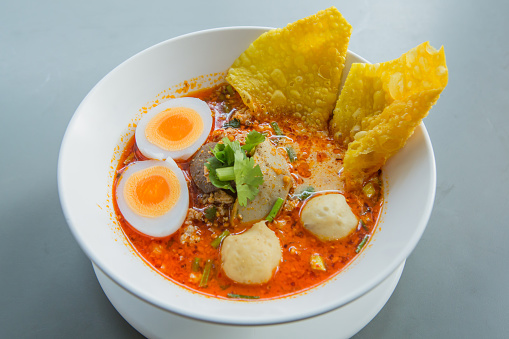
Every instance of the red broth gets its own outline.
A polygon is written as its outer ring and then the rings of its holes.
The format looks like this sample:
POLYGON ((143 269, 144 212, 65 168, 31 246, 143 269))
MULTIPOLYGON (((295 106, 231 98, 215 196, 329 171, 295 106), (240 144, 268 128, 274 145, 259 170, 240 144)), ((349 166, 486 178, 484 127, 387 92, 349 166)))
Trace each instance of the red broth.
MULTIPOLYGON (((300 222, 300 212, 305 202, 297 199, 289 199, 273 222, 267 222, 267 226, 278 236, 282 249, 282 261, 270 281, 260 285, 246 285, 237 283, 228 278, 221 268, 220 248, 211 247, 211 242, 227 229, 233 234, 242 233, 252 225, 230 220, 228 213, 224 213, 212 223, 203 217, 203 211, 210 206, 206 196, 190 179, 189 162, 177 162, 187 178, 190 195, 189 210, 185 224, 173 235, 163 238, 152 238, 137 231, 126 222, 119 211, 114 197, 114 205, 117 217, 125 235, 136 252, 154 269, 173 282, 193 291, 220 298, 226 298, 236 295, 265 299, 277 298, 303 292, 324 282, 337 274, 353 261, 375 230, 382 206, 382 191, 380 175, 371 179, 375 184, 375 194, 368 199, 362 192, 346 192, 341 187, 337 188, 345 197, 354 214, 362 221, 354 232, 340 240, 323 242, 307 231, 300 222), (199 287, 204 267, 207 260, 212 262, 211 273, 206 286, 199 287), (310 263, 311 256, 317 254, 322 258, 326 268, 324 271, 313 269, 310 263), (187 226, 195 226, 194 241, 181 241, 190 237, 185 234, 187 226)), ((339 162, 344 150, 335 147, 332 139, 323 134, 315 134, 296 130, 297 123, 289 121, 278 121, 279 126, 286 136, 298 145, 297 161, 290 163, 290 169, 295 185, 313 174, 309 165, 311 158, 319 162, 334 156, 339 162), (332 152, 322 151, 332 148, 332 152)), ((224 131, 221 127, 231 116, 245 108, 238 94, 226 94, 225 85, 221 85, 214 88, 192 93, 188 96, 197 97, 207 102, 214 113, 215 125, 207 141, 219 141, 224 131)), ((116 190, 117 179, 125 166, 132 161, 147 160, 138 150, 133 137, 126 146, 120 159, 112 191, 116 190)), ((264 133, 271 139, 276 140, 269 124, 248 120, 236 130, 228 129, 230 135, 242 134, 246 130, 254 129, 264 133)), ((278 147, 278 151, 285 152, 284 147, 278 147)), ((290 197, 295 192, 291 188, 290 197)), ((325 194, 328 192, 318 192, 315 194, 325 194)))

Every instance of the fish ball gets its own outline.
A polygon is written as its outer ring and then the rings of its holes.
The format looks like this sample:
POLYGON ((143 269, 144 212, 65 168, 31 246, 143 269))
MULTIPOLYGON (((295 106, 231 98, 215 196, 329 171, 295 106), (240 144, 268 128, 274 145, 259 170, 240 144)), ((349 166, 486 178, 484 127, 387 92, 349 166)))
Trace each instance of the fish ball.
POLYGON ((338 240, 348 235, 356 228, 358 221, 342 194, 336 193, 321 195, 311 198, 304 207, 301 214, 301 220, 304 227, 322 241, 338 240))
POLYGON ((221 249, 222 266, 225 273, 228 277, 236 282, 246 284, 261 284, 270 280, 282 257, 282 251, 279 240, 275 233, 266 226, 265 221, 260 221, 252 226, 249 230, 241 234, 229 236, 224 239, 221 249))

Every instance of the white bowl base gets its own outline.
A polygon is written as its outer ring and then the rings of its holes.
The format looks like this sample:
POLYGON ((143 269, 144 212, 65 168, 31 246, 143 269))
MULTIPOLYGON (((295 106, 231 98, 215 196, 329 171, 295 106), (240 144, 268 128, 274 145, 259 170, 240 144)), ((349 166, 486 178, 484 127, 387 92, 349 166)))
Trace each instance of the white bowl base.
POLYGON ((398 268, 383 281, 369 292, 348 304, 327 313, 314 317, 295 322, 273 325, 251 326, 239 326, 215 324, 184 317, 157 307, 133 295, 112 280, 97 267, 93 264, 94 271, 105 294, 116 309, 135 329, 148 338, 198 338, 219 339, 238 338, 249 339, 253 338, 276 339, 288 337, 349 338, 357 333, 375 317, 391 296, 402 274, 405 263, 404 261, 398 268))

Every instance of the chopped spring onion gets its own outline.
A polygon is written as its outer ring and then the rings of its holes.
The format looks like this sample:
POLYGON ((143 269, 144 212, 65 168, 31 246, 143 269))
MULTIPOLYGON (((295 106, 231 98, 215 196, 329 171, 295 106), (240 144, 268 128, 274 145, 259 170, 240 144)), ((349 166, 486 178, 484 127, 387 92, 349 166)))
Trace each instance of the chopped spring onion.
POLYGON ((227 296, 229 298, 247 299, 258 299, 261 297, 257 296, 241 295, 240 294, 228 293, 227 296))
POLYGON ((297 159, 297 155, 295 151, 291 146, 287 146, 286 149, 290 162, 295 162, 297 159))
POLYGON ((226 88, 226 89, 228 93, 228 94, 233 95, 234 93, 233 87, 231 85, 227 85, 226 88))
POLYGON ((232 166, 228 167, 218 168, 216 170, 217 177, 222 181, 230 181, 235 179, 234 167, 232 166))
POLYGON ((285 200, 279 197, 274 204, 271 210, 268 215, 267 214, 266 220, 271 221, 275 218, 282 206, 285 200))
POLYGON ((366 230, 366 231, 370 231, 369 230, 365 223, 362 219, 360 219, 358 224, 357 229, 360 230, 362 228, 366 230))
POLYGON ((369 238, 370 237, 369 235, 365 235, 361 242, 357 247, 355 252, 358 253, 359 253, 369 238))
POLYGON ((209 259, 208 259, 205 264, 204 269, 199 285, 199 287, 207 287, 210 276, 211 270, 212 270, 213 260, 209 259))
POLYGON ((198 272, 200 269, 200 263, 201 259, 199 257, 195 257, 192 262, 192 263, 191 267, 193 272, 198 272))
POLYGON ((275 134, 280 136, 284 136, 284 134, 280 128, 277 122, 271 122, 270 124, 275 134))
POLYGON ((225 238, 229 235, 230 235, 230 232, 227 230, 225 230, 216 238, 211 242, 211 246, 214 248, 218 248, 224 239, 225 238))

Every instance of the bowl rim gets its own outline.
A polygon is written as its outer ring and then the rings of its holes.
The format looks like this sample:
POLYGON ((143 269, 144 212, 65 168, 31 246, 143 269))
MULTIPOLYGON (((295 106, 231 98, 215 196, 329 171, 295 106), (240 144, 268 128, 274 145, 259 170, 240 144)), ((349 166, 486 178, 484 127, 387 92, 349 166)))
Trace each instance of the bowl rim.
MULTIPOLYGON (((165 44, 198 35, 222 31, 241 30, 258 30, 262 33, 273 28, 260 26, 232 26, 207 29, 189 33, 165 40, 149 47, 135 54, 118 65, 105 75, 87 94, 75 111, 67 127, 62 141, 58 158, 57 175, 58 190, 63 213, 71 232, 81 248, 92 262, 98 266, 105 274, 128 292, 157 307, 169 312, 176 313, 194 319, 216 323, 240 325, 258 325, 284 323, 312 317, 325 313, 349 303, 360 297, 381 283, 387 277, 398 268, 401 263, 407 258, 416 246, 428 223, 434 203, 436 190, 436 167, 434 154, 430 138, 423 122, 417 127, 423 134, 427 152, 431 162, 429 176, 432 184, 428 187, 428 194, 431 198, 426 201, 426 205, 422 206, 423 215, 406 245, 390 263, 367 283, 363 284, 355 293, 351 293, 347 301, 341 300, 321 308, 301 313, 298 317, 294 315, 288 316, 284 314, 275 319, 259 319, 248 323, 244 320, 237 320, 225 319, 219 314, 210 314, 206 316, 202 316, 196 313, 189 312, 175 305, 167 305, 155 300, 144 291, 136 288, 131 284, 121 279, 102 262, 101 257, 97 256, 84 239, 80 237, 72 219, 72 213, 65 198, 65 194, 61 174, 63 170, 64 145, 71 136, 70 131, 77 122, 77 113, 85 106, 99 86, 108 79, 125 64, 165 44)), ((348 53, 366 62, 364 58, 349 50, 348 53)), ((291 296, 277 299, 277 300, 295 297, 291 296)), ((267 300, 259 302, 270 302, 274 300, 267 300)))

